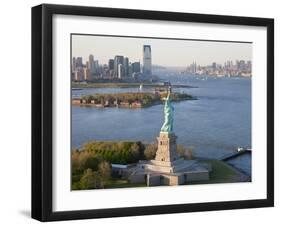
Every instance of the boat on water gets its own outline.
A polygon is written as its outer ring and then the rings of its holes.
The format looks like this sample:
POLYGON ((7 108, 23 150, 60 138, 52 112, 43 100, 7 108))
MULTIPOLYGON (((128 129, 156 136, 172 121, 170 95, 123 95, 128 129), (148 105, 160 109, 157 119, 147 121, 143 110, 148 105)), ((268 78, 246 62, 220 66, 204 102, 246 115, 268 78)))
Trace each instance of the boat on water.
POLYGON ((252 149, 251 148, 243 147, 237 147, 236 151, 238 152, 247 151, 252 151, 252 149))

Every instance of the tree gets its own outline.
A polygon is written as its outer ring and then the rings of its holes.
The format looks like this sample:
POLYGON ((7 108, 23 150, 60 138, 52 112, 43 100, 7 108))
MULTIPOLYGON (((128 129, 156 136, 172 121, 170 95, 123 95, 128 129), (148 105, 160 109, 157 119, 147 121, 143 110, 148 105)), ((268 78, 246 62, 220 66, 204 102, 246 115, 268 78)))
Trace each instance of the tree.
POLYGON ((185 157, 186 152, 186 148, 182 145, 178 144, 177 146, 177 150, 178 154, 182 157, 185 157))
POLYGON ((83 175, 80 180, 80 188, 83 189, 91 189, 99 187, 100 181, 100 179, 98 173, 89 168, 85 170, 83 175))
POLYGON ((80 154, 78 150, 73 150, 71 156, 72 172, 72 174, 74 174, 78 173, 80 169, 79 158, 79 154, 80 154))
POLYGON ((190 160, 193 159, 193 151, 194 147, 191 146, 187 148, 185 152, 185 158, 190 160))
POLYGON ((80 190, 81 189, 79 180, 78 182, 72 182, 71 189, 74 190, 80 190))
POLYGON ((93 170, 94 171, 96 171, 98 168, 98 164, 100 163, 100 159, 94 156, 93 155, 92 153, 85 161, 84 164, 84 169, 88 169, 89 168, 93 170))
POLYGON ((138 161, 140 159, 141 155, 141 150, 140 146, 136 143, 133 143, 130 148, 130 152, 132 156, 134 162, 138 161))
POLYGON ((150 144, 146 146, 144 153, 145 156, 147 160, 149 160, 154 159, 156 154, 157 148, 157 144, 153 143, 155 144, 150 144))
POLYGON ((97 170, 98 166, 98 165, 100 162, 101 161, 100 156, 99 156, 95 153, 88 151, 80 151, 79 154, 78 169, 79 169, 81 173, 85 170, 89 168, 90 168, 94 171, 97 170))
POLYGON ((83 99, 86 100, 87 104, 88 103, 92 102, 90 101, 93 100, 94 97, 91 95, 86 95, 88 96, 84 96, 83 99))
MULTIPOLYGON (((139 140, 138 142, 124 141, 115 142, 111 141, 94 141, 83 144, 83 145, 79 152, 79 166, 81 166, 80 173, 83 173, 84 169, 91 168, 96 171, 97 165, 103 160, 107 161, 111 163, 115 163, 124 164, 136 162, 140 159, 144 159, 144 151, 145 147, 139 140), (98 162, 96 161, 91 157, 96 158, 100 161, 98 162), (86 160, 89 158, 91 160, 86 160)), ((76 156, 73 156, 73 160, 77 158, 76 156)))
POLYGON ((185 158, 183 159, 187 159, 189 160, 193 159, 193 148, 192 146, 188 147, 187 148, 182 145, 178 144, 180 145, 177 145, 177 151, 181 157, 185 158))
POLYGON ((100 163, 98 167, 98 173, 100 177, 101 187, 104 188, 105 183, 109 178, 110 180, 111 174, 111 167, 109 163, 105 161, 104 161, 100 163))

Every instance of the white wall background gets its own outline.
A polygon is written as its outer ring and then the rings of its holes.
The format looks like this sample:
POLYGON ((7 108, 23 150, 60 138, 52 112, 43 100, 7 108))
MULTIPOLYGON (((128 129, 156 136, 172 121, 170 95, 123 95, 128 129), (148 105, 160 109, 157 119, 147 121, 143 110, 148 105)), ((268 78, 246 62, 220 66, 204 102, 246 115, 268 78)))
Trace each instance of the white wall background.
MULTIPOLYGON (((0 16, 0 32, 0 51, 1 73, 0 95, 1 99, 0 122, 1 157, 0 164, 0 225, 35 225, 40 224, 29 217, 30 213, 31 155, 31 56, 31 7, 43 2, 34 0, 22 1, 18 0, 12 1, 1 1, 0 16)), ((132 8, 150 10, 174 11, 244 16, 265 17, 275 18, 275 116, 275 163, 276 195, 275 208, 267 208, 194 213, 135 217, 61 222, 51 223, 58 225, 134 225, 150 225, 155 224, 172 225, 178 224, 183 225, 194 225, 198 226, 206 224, 219 226, 220 225, 266 225, 271 223, 275 225, 280 219, 277 214, 281 211, 281 199, 280 195, 281 183, 280 176, 281 166, 277 164, 280 157, 281 139, 277 138, 281 136, 281 108, 280 104, 281 90, 278 86, 281 82, 279 75, 281 71, 280 63, 281 57, 281 48, 280 44, 281 34, 281 20, 280 7, 277 0, 257 1, 251 1, 237 0, 233 1, 217 0, 208 1, 198 0, 194 1, 180 0, 167 1, 155 0, 98 0, 94 1, 86 0, 62 0, 58 1, 46 1, 46 3, 109 7, 132 8)))

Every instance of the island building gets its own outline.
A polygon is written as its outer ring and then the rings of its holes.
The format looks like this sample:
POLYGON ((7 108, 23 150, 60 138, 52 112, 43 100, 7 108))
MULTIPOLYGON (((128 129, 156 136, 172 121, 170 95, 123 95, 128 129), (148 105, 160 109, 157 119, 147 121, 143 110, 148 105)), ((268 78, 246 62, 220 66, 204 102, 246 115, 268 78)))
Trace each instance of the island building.
POLYGON ((151 70, 152 65, 151 54, 151 46, 149 45, 144 45, 143 48, 143 74, 146 75, 151 75, 152 73, 152 68, 151 70))
POLYGON ((174 132, 173 127, 174 113, 174 109, 171 103, 170 96, 171 89, 169 89, 167 97, 165 101, 164 112, 164 116, 165 120, 163 125, 160 131, 159 137, 157 138, 158 144, 158 148, 156 154, 155 159, 147 161, 141 160, 136 166, 126 169, 126 176, 131 183, 145 183, 149 186, 166 185, 177 185, 184 184, 190 181, 200 181, 209 180, 209 175, 210 167, 201 163, 196 160, 185 160, 184 158, 180 157, 177 151, 177 137, 174 132))

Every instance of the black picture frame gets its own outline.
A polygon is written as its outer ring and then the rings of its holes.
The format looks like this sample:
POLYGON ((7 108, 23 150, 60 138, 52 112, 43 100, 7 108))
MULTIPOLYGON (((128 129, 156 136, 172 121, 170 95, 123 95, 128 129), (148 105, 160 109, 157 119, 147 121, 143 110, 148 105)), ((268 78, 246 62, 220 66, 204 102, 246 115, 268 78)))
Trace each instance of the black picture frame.
POLYGON ((266 18, 240 17, 234 16, 211 15, 169 12, 136 10, 128 9, 106 8, 44 4, 32 8, 32 218, 42 221, 71 220, 76 219, 118 217, 127 216, 159 214, 202 211, 238 209, 247 208, 268 207, 274 206, 274 20, 266 18), (52 80, 52 19, 54 14, 90 16, 135 19, 190 22, 230 25, 236 25, 259 26, 267 28, 267 151, 267 198, 254 200, 217 202, 186 204, 178 204, 138 207, 85 210, 79 210, 56 212, 52 210, 52 133, 53 89, 52 80))

